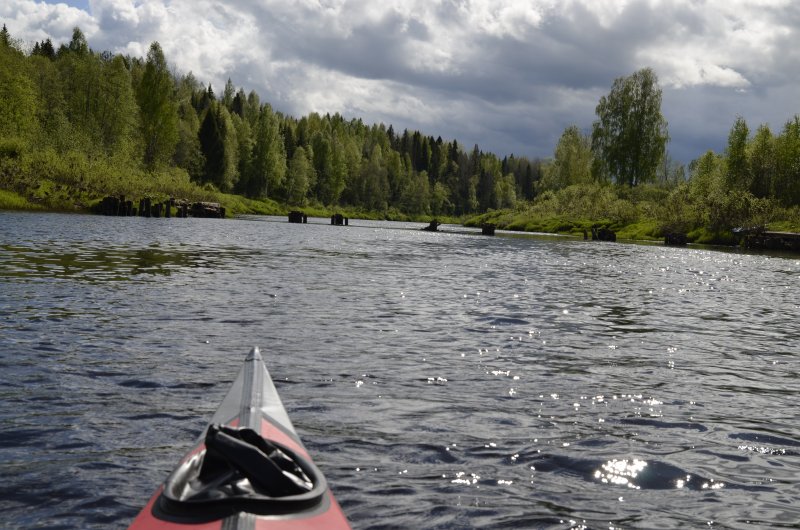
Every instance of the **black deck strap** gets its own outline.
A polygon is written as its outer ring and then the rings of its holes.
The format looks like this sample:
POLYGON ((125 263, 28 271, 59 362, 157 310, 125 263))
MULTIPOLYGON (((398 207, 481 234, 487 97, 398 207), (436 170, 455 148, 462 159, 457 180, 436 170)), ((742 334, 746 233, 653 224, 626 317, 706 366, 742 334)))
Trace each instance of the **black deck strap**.
POLYGON ((250 528, 239 525, 247 521, 236 515, 240 513, 276 516, 289 516, 302 513, 314 513, 327 507, 327 482, 317 467, 309 460, 292 449, 277 442, 264 440, 255 431, 224 426, 208 426, 214 434, 206 438, 206 447, 202 452, 181 463, 165 482, 164 488, 153 509, 154 516, 162 520, 183 523, 200 523, 223 518, 236 529, 250 528))
POLYGON ((216 470, 220 468, 217 459, 222 459, 248 479, 257 492, 274 497, 282 497, 305 493, 313 489, 313 484, 300 467, 287 455, 276 446, 261 437, 252 429, 233 429, 225 426, 211 425, 208 430, 205 441, 207 452, 205 460, 216 470))

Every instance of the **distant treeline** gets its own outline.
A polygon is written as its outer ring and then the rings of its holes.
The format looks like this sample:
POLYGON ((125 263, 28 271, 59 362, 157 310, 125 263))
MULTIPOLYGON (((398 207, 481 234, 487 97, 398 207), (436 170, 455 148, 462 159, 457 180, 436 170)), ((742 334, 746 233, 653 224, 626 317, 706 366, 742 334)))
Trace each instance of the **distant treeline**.
POLYGON ((24 47, 3 27, 0 37, 0 187, 37 200, 60 190, 92 200, 106 194, 180 195, 191 199, 219 191, 296 206, 342 206, 351 210, 441 216, 465 216, 493 210, 513 211, 514 227, 578 227, 597 222, 616 225, 649 224, 655 232, 727 231, 732 227, 788 221, 788 227, 800 224, 800 117, 790 119, 777 136, 764 124, 753 135, 742 117, 734 122, 724 154, 709 152, 684 167, 669 157, 667 123, 661 113, 661 92, 656 75, 649 67, 615 80, 608 95, 600 99, 589 135, 574 125, 566 127, 551 157, 545 160, 511 156, 504 157, 421 133, 329 114, 312 113, 299 119, 277 112, 254 91, 247 93, 229 80, 219 93, 189 74, 173 73, 158 42, 153 42, 145 58, 93 52, 80 29, 75 28, 71 41, 56 48, 49 39, 24 47))
MULTIPOLYGON (((144 184, 151 178, 187 179, 199 185, 258 199, 269 198, 293 205, 315 204, 336 205, 381 212, 391 208, 411 214, 460 215, 516 205, 517 199, 532 199, 542 170, 542 161, 510 156, 502 159, 475 146, 466 150, 455 140, 447 141, 414 131, 395 131, 391 125, 367 125, 360 119, 346 119, 338 114, 310 114, 299 119, 277 112, 254 91, 237 90, 230 79, 220 93, 198 81, 191 73, 176 75, 170 69, 160 45, 153 42, 145 59, 92 51, 80 29, 75 28, 71 41, 56 48, 49 38, 24 51, 3 26, 0 45, 0 159, 23 160, 29 178, 48 176, 100 193, 105 177, 111 188, 120 188, 118 180, 135 179, 144 184)), ((6 163, 5 182, 10 180, 6 163)))

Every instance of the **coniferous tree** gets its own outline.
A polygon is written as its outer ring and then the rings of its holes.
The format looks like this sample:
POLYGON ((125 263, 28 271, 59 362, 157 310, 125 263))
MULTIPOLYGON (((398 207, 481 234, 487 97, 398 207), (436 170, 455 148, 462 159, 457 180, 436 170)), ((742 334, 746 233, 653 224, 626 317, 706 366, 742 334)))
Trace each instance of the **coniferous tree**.
POLYGON ((40 55, 47 58, 51 60, 55 60, 56 54, 54 47, 50 38, 48 38, 41 44, 40 51, 40 55))
POLYGON ((214 183, 221 181, 225 170, 225 143, 219 120, 219 114, 213 106, 207 109, 204 115, 198 134, 201 149, 205 160, 204 169, 202 175, 202 182, 214 183))
POLYGON ((7 28, 5 22, 0 32, 0 46, 7 47, 11 47, 11 39, 10 34, 7 28))
POLYGON ((209 84, 207 88, 202 92, 197 100, 195 107, 198 112, 202 112, 206 110, 211 107, 216 100, 214 92, 211 84, 209 84))
POLYGON ((247 104, 247 100, 243 89, 240 89, 236 94, 233 99, 231 106, 231 112, 238 115, 243 118, 245 118, 245 108, 247 104))
POLYGON ((488 155, 480 154, 480 159, 478 171, 478 180, 476 194, 479 211, 485 211, 496 206, 498 201, 496 195, 497 185, 502 177, 500 161, 492 155, 488 155))
POLYGON ((432 184, 440 180, 444 165, 443 141, 440 135, 434 142, 431 138, 429 143, 431 148, 430 155, 429 177, 432 184))
POLYGON ((293 124, 287 120, 284 120, 281 124, 281 133, 284 139, 284 149, 288 160, 292 159, 294 155, 294 151, 297 146, 294 130, 295 130, 293 124))
POLYGON ((461 205, 463 213, 471 213, 476 211, 479 207, 477 192, 477 187, 480 176, 481 166, 481 153, 478 145, 476 143, 468 158, 464 159, 463 163, 459 164, 463 169, 461 172, 461 205))
POLYGON ((314 196, 315 196, 325 204, 331 204, 336 192, 337 185, 334 181, 333 166, 333 159, 330 141, 326 135, 321 131, 314 132, 312 140, 312 161, 316 174, 316 189, 312 190, 314 196))
POLYGON ((222 104, 230 111, 232 110, 233 101, 235 96, 235 88, 230 78, 228 78, 225 85, 221 99, 222 104))

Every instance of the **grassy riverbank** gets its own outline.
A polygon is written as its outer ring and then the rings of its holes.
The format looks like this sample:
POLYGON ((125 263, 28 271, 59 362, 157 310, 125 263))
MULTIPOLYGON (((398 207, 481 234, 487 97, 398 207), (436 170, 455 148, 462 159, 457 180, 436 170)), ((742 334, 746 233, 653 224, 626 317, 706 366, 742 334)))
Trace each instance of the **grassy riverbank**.
MULTIPOLYGON (((531 202, 521 202, 513 209, 492 210, 473 217, 438 217, 439 221, 476 227, 488 223, 507 230, 564 234, 580 237, 594 227, 612 229, 620 240, 662 240, 667 232, 685 233, 689 242, 707 244, 736 245, 737 241, 730 229, 735 226, 765 225, 772 230, 800 232, 800 208, 782 208, 769 201, 746 202, 735 209, 728 204, 718 205, 699 202, 674 187, 642 186, 632 189, 618 186, 589 184, 542 192, 531 202), (724 219, 718 219, 721 210, 729 210, 724 219), (716 218, 709 215, 709 208, 715 208, 716 218)), ((60 211, 88 213, 106 195, 122 195, 135 200, 147 196, 157 202, 172 197, 194 201, 217 202, 224 206, 229 217, 240 215, 285 215, 296 208, 313 217, 329 217, 336 212, 353 219, 429 222, 431 215, 410 215, 393 208, 383 211, 315 204, 289 205, 270 200, 257 200, 220 192, 209 185, 202 186, 190 181, 185 172, 175 169, 159 172, 122 172, 99 162, 92 164, 86 162, 76 171, 57 171, 65 161, 46 166, 5 159, 0 172, 0 210, 60 211)))
MULTIPOLYGON (((258 200, 218 191, 211 185, 200 185, 191 181, 185 172, 176 168, 155 172, 149 172, 115 168, 103 160, 89 161, 83 157, 67 160, 49 156, 45 152, 26 159, 0 159, 0 210, 20 210, 88 213, 106 196, 123 196, 135 200, 148 196, 156 203, 172 197, 192 201, 216 202, 224 206, 228 217, 239 215, 285 215, 292 210, 300 210, 312 217, 329 217, 336 212, 353 219, 360 219, 427 222, 432 218, 428 215, 410 215, 393 208, 383 211, 372 211, 361 208, 330 206, 314 203, 302 205, 289 205, 269 199, 258 200)), ((447 217, 439 220, 459 224, 462 218, 447 217)))
POLYGON ((775 201, 743 195, 705 196, 699 197, 690 195, 687 183, 669 188, 649 185, 632 188, 610 185, 584 184, 571 186, 557 191, 546 191, 529 203, 520 204, 514 209, 492 210, 464 221, 464 225, 477 227, 489 223, 506 230, 565 234, 583 237, 584 231, 591 233, 592 227, 609 229, 616 232, 618 239, 639 240, 662 240, 667 233, 685 233, 689 242, 705 244, 735 245, 738 241, 730 229, 739 226, 765 226, 771 230, 800 232, 800 207, 784 208, 775 201))

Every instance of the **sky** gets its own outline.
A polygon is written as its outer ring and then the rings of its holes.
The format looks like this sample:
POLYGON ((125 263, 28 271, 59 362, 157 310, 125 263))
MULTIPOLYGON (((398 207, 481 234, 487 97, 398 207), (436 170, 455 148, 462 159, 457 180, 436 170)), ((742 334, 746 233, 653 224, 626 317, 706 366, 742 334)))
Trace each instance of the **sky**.
POLYGON ((752 130, 767 123, 776 134, 800 109, 800 3, 793 0, 225 0, 86 0, 63 3, 28 0, 2 0, 0 18, 14 37, 29 45, 48 37, 57 45, 68 42, 75 25, 83 29, 91 48, 144 57, 151 42, 158 40, 175 72, 190 73, 220 93, 228 77, 238 87, 255 91, 276 110, 298 117, 314 112, 329 113, 416 131, 498 154, 550 158, 562 132, 572 124, 589 133, 600 97, 608 94, 615 79, 649 66, 656 72, 663 91, 662 113, 670 126, 669 154, 685 164, 710 149, 723 153, 734 119, 742 115, 752 130))

